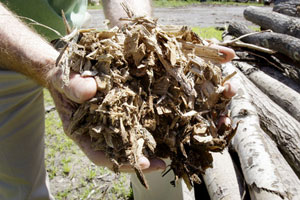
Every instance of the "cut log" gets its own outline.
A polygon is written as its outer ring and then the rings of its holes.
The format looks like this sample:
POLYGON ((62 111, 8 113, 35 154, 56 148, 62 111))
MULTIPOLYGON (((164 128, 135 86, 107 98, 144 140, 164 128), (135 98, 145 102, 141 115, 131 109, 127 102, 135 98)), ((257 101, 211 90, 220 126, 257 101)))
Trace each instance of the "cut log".
POLYGON ((241 42, 235 41, 239 38, 233 39, 235 38, 226 31, 223 34, 223 42, 217 44, 220 45, 230 47, 234 49, 237 55, 241 60, 249 62, 254 64, 260 68, 266 70, 270 75, 270 73, 277 77, 276 79, 281 81, 285 78, 285 84, 289 85, 290 87, 294 88, 292 85, 298 84, 297 87, 300 83, 300 65, 286 56, 280 53, 274 53, 274 51, 269 49, 252 44, 248 43, 241 42), (241 43, 243 45, 238 45, 241 43))
POLYGON ((271 77, 260 70, 246 63, 239 63, 238 67, 256 86, 262 91, 266 94, 275 102, 279 105, 297 120, 300 121, 300 94, 279 81, 271 77))
POLYGON ((252 6, 248 6, 244 11, 244 17, 248 20, 258 25, 263 29, 270 29, 278 33, 287 34, 295 37, 300 38, 300 19, 292 17, 286 16, 286 15, 271 11, 265 10, 267 9, 252 6))
POLYGON ((251 102, 253 97, 247 93, 248 85, 244 85, 244 79, 248 79, 245 76, 230 64, 225 64, 224 71, 227 75, 234 71, 238 71, 238 74, 232 78, 231 83, 240 85, 237 95, 232 100, 230 107, 232 113, 233 125, 239 124, 236 134, 232 141, 232 145, 237 152, 240 160, 245 180, 249 188, 251 199, 262 199, 266 200, 285 199, 299 199, 300 187, 298 178, 288 165, 276 166, 282 161, 283 161, 280 153, 274 144, 266 139, 267 136, 260 127, 259 122, 259 117, 256 109, 251 102), (291 177, 292 181, 288 182, 286 181, 286 177, 280 177, 285 176, 285 172, 292 173, 291 177), (292 183, 298 183, 295 185, 289 185, 292 183), (277 170, 283 170, 284 172, 280 172, 277 170), (279 168, 284 167, 284 170, 279 168))
POLYGON ((279 69, 274 69, 274 67, 268 66, 259 66, 259 69, 270 76, 279 81, 287 86, 300 94, 300 79, 294 81, 289 78, 287 76, 283 75, 279 69))
MULTIPOLYGON (((245 75, 241 74, 238 83, 236 83, 239 87, 246 88, 246 89, 254 104, 258 112, 260 120, 260 124, 263 130, 275 141, 283 155, 289 164, 294 170, 298 177, 300 177, 300 123, 274 102, 254 85, 251 81, 247 79, 245 75)), ((223 66, 227 67, 233 65, 229 63, 223 66)), ((238 65, 239 61, 234 64, 238 65)))
POLYGON ((300 4, 299 0, 276 0, 273 9, 273 11, 290 16, 296 17, 300 17, 300 4))
MULTIPOLYGON (((243 41, 249 43, 272 49, 288 56, 293 60, 297 62, 300 62, 300 39, 287 35, 278 33, 268 32, 260 32, 260 33, 252 35, 250 35, 241 39, 243 41)), ((239 37, 242 35, 248 34, 252 32, 254 32, 244 25, 233 22, 229 24, 228 29, 229 34, 236 36, 234 37, 239 37)))
POLYGON ((207 168, 203 177, 204 181, 210 196, 210 200, 238 200, 243 199, 244 194, 246 193, 244 185, 243 179, 239 178, 239 173, 237 173, 230 155, 226 148, 222 153, 212 153, 213 159, 213 168, 207 168))
POLYGON ((300 180, 291 168, 280 152, 276 146, 276 144, 267 134, 263 134, 266 149, 267 148, 271 156, 272 161, 275 166, 276 166, 278 175, 285 186, 288 186, 286 188, 289 194, 288 194, 287 194, 290 198, 289 199, 299 200, 300 198, 300 180), (288 195, 293 194, 290 196, 288 195))

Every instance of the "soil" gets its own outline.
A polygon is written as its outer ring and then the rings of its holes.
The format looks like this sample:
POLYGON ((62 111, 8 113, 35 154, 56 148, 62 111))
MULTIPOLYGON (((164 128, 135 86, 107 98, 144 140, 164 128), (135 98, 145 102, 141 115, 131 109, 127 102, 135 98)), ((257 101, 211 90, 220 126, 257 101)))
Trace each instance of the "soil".
MULTIPOLYGON (((231 21, 235 21, 244 24, 248 26, 255 26, 254 24, 244 19, 243 14, 244 9, 248 6, 224 5, 195 5, 191 6, 182 7, 174 8, 154 8, 153 16, 159 18, 159 23, 163 25, 182 25, 204 27, 223 27, 231 21)), ((89 27, 98 27, 102 29, 106 27, 103 25, 104 17, 103 10, 89 10, 89 12, 92 16, 92 21, 89 27)), ((263 7, 267 10, 272 10, 272 7, 263 7)))

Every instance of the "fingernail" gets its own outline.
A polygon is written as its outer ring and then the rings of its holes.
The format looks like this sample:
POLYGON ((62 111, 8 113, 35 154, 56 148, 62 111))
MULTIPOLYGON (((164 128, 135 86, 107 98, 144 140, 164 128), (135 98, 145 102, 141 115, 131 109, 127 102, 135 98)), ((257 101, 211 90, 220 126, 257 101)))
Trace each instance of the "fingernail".
POLYGON ((236 93, 236 88, 231 86, 231 84, 227 83, 224 84, 225 89, 223 93, 225 97, 230 98, 232 98, 236 93))
POLYGON ((232 123, 231 122, 230 118, 226 117, 224 121, 224 123, 227 127, 228 126, 232 123))
POLYGON ((138 163, 141 169, 145 169, 149 168, 150 164, 149 160, 145 157, 141 157, 138 159, 138 163))

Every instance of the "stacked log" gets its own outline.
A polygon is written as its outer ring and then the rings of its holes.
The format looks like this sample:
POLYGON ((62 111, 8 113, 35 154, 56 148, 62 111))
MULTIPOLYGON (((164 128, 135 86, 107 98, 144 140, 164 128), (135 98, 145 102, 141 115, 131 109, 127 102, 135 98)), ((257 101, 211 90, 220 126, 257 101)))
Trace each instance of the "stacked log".
POLYGON ((231 101, 229 108, 233 126, 238 128, 230 146, 223 154, 214 154, 213 169, 207 169, 203 179, 209 192, 211 199, 249 199, 266 200, 281 199, 296 200, 300 199, 300 83, 300 19, 296 18, 298 11, 288 15, 281 10, 277 14, 280 4, 289 5, 293 8, 299 6, 299 1, 282 1, 274 6, 274 10, 270 12, 262 8, 248 7, 243 14, 245 18, 260 26, 262 31, 256 32, 243 25, 233 22, 229 24, 226 37, 219 45, 229 46, 236 51, 237 56, 232 63, 224 64, 223 69, 224 76, 237 72, 230 80, 231 84, 239 87, 236 95, 231 101))
POLYGON ((273 11, 284 14, 289 16, 300 17, 300 4, 299 0, 279 0, 275 1, 275 4, 273 8, 273 11))

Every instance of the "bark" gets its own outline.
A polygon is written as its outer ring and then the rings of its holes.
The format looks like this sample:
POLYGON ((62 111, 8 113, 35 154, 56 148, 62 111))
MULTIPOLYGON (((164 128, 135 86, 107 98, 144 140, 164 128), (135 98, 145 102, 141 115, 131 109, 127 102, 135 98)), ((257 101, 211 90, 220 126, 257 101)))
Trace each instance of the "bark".
POLYGON ((292 17, 286 16, 286 15, 271 11, 267 11, 263 8, 262 8, 250 6, 244 10, 244 17, 248 20, 258 25, 263 29, 270 29, 278 33, 287 34, 295 37, 300 38, 300 19, 292 17))
POLYGON ((263 135, 263 136, 265 140, 265 146, 268 150, 271 156, 272 161, 275 166, 276 166, 277 172, 281 180, 284 184, 286 186, 287 194, 289 198, 289 199, 293 199, 297 200, 300 199, 300 180, 291 168, 280 152, 276 146, 276 143, 266 134, 263 135))
MULTIPOLYGON (((279 33, 267 32, 261 32, 256 34, 250 35, 241 39, 241 40, 245 42, 250 43, 271 49, 279 52, 286 55, 296 62, 300 62, 300 39, 287 35, 279 33)), ((248 28, 244 25, 236 23, 230 23, 228 27, 228 30, 229 34, 236 36, 234 37, 239 37, 242 35, 248 34, 252 32, 254 32, 248 28)))
POLYGON ((276 3, 275 4, 273 8, 273 11, 290 16, 296 17, 300 17, 300 4, 299 0, 278 0, 274 2, 276 3))
MULTIPOLYGON (((275 103, 267 96, 261 91, 249 80, 243 75, 239 75, 240 79, 237 85, 242 88, 246 88, 249 95, 252 99, 253 103, 257 109, 260 120, 260 124, 264 131, 275 141, 283 155, 289 164, 294 170, 298 177, 300 177, 300 134, 300 123, 288 114, 288 113, 275 103)), ((230 65, 229 63, 225 66, 230 65)), ((238 65, 238 62, 235 63, 238 65)))
POLYGON ((269 75, 272 74, 277 77, 276 79, 281 81, 281 83, 284 78, 286 84, 293 88, 293 86, 291 85, 300 84, 300 65, 290 59, 286 56, 280 53, 274 53, 274 51, 269 49, 252 44, 248 43, 241 42, 236 41, 233 36, 226 32, 223 37, 223 42, 217 44, 220 45, 230 47, 234 49, 237 55, 240 59, 251 63, 255 63, 261 69, 265 69, 269 75), (242 45, 239 45, 240 42, 242 45), (289 77, 290 79, 286 78, 289 77))
POLYGON ((266 200, 287 199, 299 199, 299 192, 300 190, 299 181, 294 173, 288 165, 281 165, 280 162, 284 162, 284 160, 274 144, 270 140, 266 139, 267 136, 259 126, 259 117, 256 109, 251 102, 253 97, 247 93, 248 85, 243 84, 246 77, 231 65, 227 64, 224 68, 224 73, 229 74, 236 70, 238 71, 238 74, 232 78, 231 83, 240 85, 238 93, 232 100, 230 107, 232 114, 233 124, 236 125, 239 121, 239 124, 236 135, 233 139, 232 144, 238 154, 245 179, 246 182, 249 188, 251 199, 262 199, 266 200), (285 172, 291 173, 291 181, 287 182, 286 177, 280 177, 286 175, 285 172), (294 185, 289 185, 292 183, 297 183, 294 185), (284 172, 279 172, 279 170, 283 170, 284 172))
POLYGON ((260 70, 246 63, 239 63, 238 68, 257 86, 260 90, 266 94, 275 102, 279 105, 297 120, 300 121, 300 94, 279 81, 271 77, 260 70))
POLYGON ((243 179, 240 177, 239 179, 239 174, 236 170, 234 166, 233 162, 227 149, 220 153, 212 153, 213 157, 213 168, 208 168, 203 176, 203 178, 210 196, 210 200, 241 200, 244 195, 246 191, 245 190, 243 179))
MULTIPOLYGON (((287 76, 281 73, 282 72, 280 68, 280 70, 271 66, 270 66, 264 65, 266 66, 259 66, 259 69, 270 76, 277 80, 278 80, 287 86, 300 94, 300 79, 295 80, 291 80, 292 77, 291 76, 287 76)), ((283 71, 287 70, 285 69, 287 68, 283 68, 283 71)), ((300 76, 300 73, 299 74, 300 76)))

